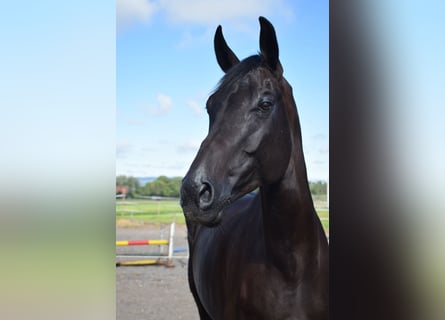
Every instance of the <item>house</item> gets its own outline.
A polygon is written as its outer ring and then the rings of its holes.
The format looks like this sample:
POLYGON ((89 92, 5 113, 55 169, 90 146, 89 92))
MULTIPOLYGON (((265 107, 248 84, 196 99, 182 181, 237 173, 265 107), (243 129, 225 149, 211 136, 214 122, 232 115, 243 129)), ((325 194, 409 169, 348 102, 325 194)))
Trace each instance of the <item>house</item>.
POLYGON ((127 186, 116 186, 116 195, 123 198, 124 199, 125 199, 129 192, 129 187, 127 186))

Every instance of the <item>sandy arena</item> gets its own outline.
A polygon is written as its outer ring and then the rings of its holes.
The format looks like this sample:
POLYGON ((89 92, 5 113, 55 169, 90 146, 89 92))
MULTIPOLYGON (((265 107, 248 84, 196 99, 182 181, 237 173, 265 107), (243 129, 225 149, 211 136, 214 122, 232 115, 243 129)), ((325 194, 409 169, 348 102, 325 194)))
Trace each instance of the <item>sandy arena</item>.
MULTIPOLYGON (((199 319, 197 309, 188 287, 187 276, 187 258, 173 259, 174 267, 169 268, 164 266, 124 266, 116 267, 116 291, 117 307, 116 314, 118 320, 140 320, 145 319, 168 320, 176 319, 191 320, 199 319)), ((169 238, 169 225, 162 226, 163 232, 160 225, 129 226, 122 222, 116 226, 116 240, 137 240, 160 239, 162 232, 164 240, 169 238)), ((116 248, 117 256, 129 254, 143 254, 159 252, 159 246, 125 246, 116 248)), ((175 225, 174 248, 187 248, 186 231, 185 225, 175 225)), ((178 252, 173 255, 184 256, 188 252, 178 252)), ((116 261, 131 260, 128 258, 117 257, 116 261)), ((163 252, 167 252, 166 245, 163 252)))

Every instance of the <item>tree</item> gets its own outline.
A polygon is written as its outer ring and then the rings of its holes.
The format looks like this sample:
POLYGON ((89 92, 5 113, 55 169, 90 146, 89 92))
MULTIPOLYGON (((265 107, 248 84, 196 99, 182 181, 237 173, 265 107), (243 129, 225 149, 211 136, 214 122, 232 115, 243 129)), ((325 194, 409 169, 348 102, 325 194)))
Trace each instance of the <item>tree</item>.
POLYGON ((155 180, 151 182, 146 184, 145 187, 141 188, 141 193, 148 196, 154 196, 175 197, 180 197, 180 190, 182 178, 178 177, 173 178, 169 178, 165 176, 160 176, 155 180))
POLYGON ((316 195, 323 195, 327 194, 327 183, 324 181, 317 181, 315 182, 310 182, 309 185, 311 194, 316 195))
POLYGON ((140 187, 139 181, 137 178, 131 177, 133 176, 128 177, 124 175, 119 175, 121 176, 116 177, 116 185, 119 186, 128 186, 129 188, 129 192, 128 196, 132 197, 136 196, 140 187))

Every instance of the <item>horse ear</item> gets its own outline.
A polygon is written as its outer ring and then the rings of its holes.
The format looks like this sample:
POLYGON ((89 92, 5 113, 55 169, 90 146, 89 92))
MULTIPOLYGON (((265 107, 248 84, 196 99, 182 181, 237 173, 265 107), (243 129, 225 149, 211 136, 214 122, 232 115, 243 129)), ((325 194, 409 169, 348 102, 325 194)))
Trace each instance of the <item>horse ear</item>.
POLYGON ((277 40, 275 31, 273 26, 267 19, 263 17, 259 17, 260 27, 261 27, 260 32, 260 43, 261 55, 265 63, 274 71, 281 70, 281 65, 279 61, 279 52, 277 40))
POLYGON ((222 70, 226 73, 232 66, 236 65, 240 61, 230 48, 228 46, 223 36, 222 31, 222 27, 219 25, 217 28, 214 39, 214 47, 216 56, 218 63, 222 70))

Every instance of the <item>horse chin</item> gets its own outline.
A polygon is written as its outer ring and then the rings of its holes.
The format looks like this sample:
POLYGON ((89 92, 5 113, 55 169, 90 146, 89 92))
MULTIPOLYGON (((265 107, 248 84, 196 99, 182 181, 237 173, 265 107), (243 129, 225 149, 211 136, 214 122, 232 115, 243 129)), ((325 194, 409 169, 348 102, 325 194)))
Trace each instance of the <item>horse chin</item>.
POLYGON ((223 210, 221 210, 215 213, 208 213, 188 216, 188 219, 192 222, 206 226, 212 228, 217 226, 221 223, 223 210))

